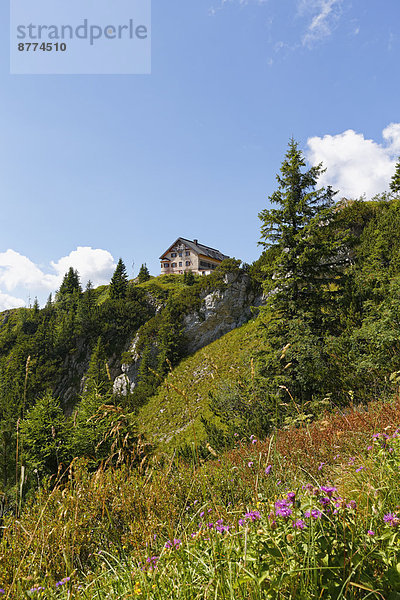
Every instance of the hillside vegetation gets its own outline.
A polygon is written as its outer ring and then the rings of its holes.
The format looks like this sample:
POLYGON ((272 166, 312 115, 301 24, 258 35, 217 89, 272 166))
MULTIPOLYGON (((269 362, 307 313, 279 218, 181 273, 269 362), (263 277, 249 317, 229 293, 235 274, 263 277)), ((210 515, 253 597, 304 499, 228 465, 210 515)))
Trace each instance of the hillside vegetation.
MULTIPOLYGON (((262 255, 252 266, 230 258, 206 278, 192 276, 151 278, 144 265, 136 282, 129 282, 121 259, 108 287, 81 289, 78 273, 70 268, 53 302, 4 313, 0 333, 0 452, 1 486, 0 595, 9 598, 155 599, 304 600, 400 599, 400 410, 400 186, 396 170, 389 192, 370 200, 335 200, 333 189, 317 187, 322 165, 308 168, 295 140, 290 141, 269 207, 260 212, 262 255), (189 323, 198 325, 212 317, 203 304, 226 299, 240 280, 253 299, 263 291, 265 304, 255 310, 253 319, 190 356, 189 323), (136 373, 117 394, 113 379, 121 377, 122 368, 136 373)), ((230 328, 250 317, 246 306, 246 318, 227 322, 230 328)))

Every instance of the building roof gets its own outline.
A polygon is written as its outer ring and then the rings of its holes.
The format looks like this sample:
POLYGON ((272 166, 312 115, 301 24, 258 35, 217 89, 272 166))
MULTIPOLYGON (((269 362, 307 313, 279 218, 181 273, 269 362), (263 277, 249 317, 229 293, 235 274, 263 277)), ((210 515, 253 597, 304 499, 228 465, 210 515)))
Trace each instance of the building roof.
POLYGON ((200 254, 219 261, 229 258, 229 256, 222 254, 219 250, 199 243, 198 240, 189 240, 180 236, 163 254, 159 259, 164 260, 164 255, 172 249, 177 243, 182 243, 193 250, 196 254, 200 254))

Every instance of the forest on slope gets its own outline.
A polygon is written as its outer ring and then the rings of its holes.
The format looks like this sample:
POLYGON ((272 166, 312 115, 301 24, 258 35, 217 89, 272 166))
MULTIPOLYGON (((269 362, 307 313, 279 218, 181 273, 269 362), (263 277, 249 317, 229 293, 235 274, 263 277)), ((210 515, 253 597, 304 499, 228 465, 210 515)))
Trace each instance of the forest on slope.
MULTIPOLYGON (((207 389, 197 390, 199 430, 187 429, 186 436, 177 441, 184 456, 193 433, 199 437, 200 453, 209 457, 209 446, 217 450, 234 445, 235 434, 265 436, 278 426, 310 422, 324 410, 392 395, 400 379, 400 162, 391 182, 391 191, 370 200, 336 200, 333 190, 317 188, 321 166, 307 170, 302 153, 292 140, 278 176, 278 189, 269 199, 278 208, 266 209, 260 214, 262 255, 251 267, 231 259, 206 278, 150 278, 144 268, 138 282, 129 282, 121 260, 109 286, 82 291, 77 273, 70 268, 55 298, 42 309, 37 306, 4 312, 0 333, 0 460, 1 486, 11 506, 19 506, 27 493, 35 488, 37 480, 50 477, 76 457, 85 457, 91 470, 103 463, 141 462, 148 432, 154 453, 157 440, 154 429, 161 401, 181 416, 191 399, 191 386, 179 381, 182 367, 177 366, 186 355, 181 316, 198 308, 201 297, 211 290, 224 290, 227 273, 241 269, 264 293, 265 303, 252 325, 251 348, 237 339, 224 354, 223 349, 229 342, 229 335, 214 343, 222 360, 220 368, 235 360, 239 367, 207 379, 207 389), (140 380, 133 392, 124 396, 114 394, 112 384, 130 340, 138 331, 141 336, 140 380)), ((195 368, 196 355, 182 363, 190 371, 195 368)))

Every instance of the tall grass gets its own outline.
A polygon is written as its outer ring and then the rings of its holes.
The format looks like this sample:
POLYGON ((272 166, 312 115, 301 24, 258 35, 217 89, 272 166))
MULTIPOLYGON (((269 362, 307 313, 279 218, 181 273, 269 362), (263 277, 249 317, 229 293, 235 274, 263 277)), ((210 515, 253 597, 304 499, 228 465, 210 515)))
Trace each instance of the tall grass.
POLYGON ((397 401, 391 404, 376 403, 367 410, 350 409, 346 414, 327 417, 309 428, 280 432, 268 441, 239 440, 235 449, 210 462, 200 463, 195 455, 191 465, 167 458, 155 459, 143 475, 128 469, 100 469, 94 474, 88 473, 83 462, 73 464, 64 483, 51 489, 42 489, 24 510, 20 518, 7 519, 0 549, 0 586, 8 598, 60 598, 115 599, 119 598, 180 599, 335 599, 382 598, 394 600, 400 596, 400 441, 396 428, 400 415, 397 401))

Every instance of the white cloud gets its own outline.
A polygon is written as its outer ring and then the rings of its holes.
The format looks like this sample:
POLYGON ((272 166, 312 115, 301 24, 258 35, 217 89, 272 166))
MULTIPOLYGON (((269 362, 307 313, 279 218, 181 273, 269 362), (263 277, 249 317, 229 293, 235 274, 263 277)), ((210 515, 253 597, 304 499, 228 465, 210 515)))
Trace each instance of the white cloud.
POLYGON ((303 15, 310 13, 312 17, 307 29, 302 39, 303 45, 310 47, 319 41, 330 36, 340 17, 341 11, 342 0, 300 0, 299 5, 299 13, 303 15))
POLYGON ((307 142, 308 146, 307 157, 311 164, 317 164, 322 162, 327 171, 322 175, 321 180, 322 185, 331 185, 335 190, 339 190, 340 197, 357 198, 365 194, 367 198, 388 190, 390 181, 394 173, 397 158, 400 153, 400 123, 391 123, 382 131, 383 143, 378 143, 371 139, 366 139, 363 134, 358 133, 350 129, 340 134, 309 138, 307 142))
POLYGON ((109 283, 111 277, 116 267, 113 257, 108 251, 100 249, 93 249, 90 247, 79 247, 67 256, 63 257, 56 262, 51 261, 51 265, 58 275, 57 276, 60 281, 71 266, 79 272, 81 283, 86 284, 89 279, 91 280, 93 285, 97 286, 109 283))
POLYGON ((261 5, 265 4, 270 0, 220 0, 219 5, 209 8, 209 15, 212 16, 216 15, 216 13, 224 8, 230 4, 234 4, 242 6, 253 5, 261 5))
POLYGON ((52 289, 55 284, 55 275, 47 275, 36 265, 28 258, 9 248, 6 252, 0 253, 0 285, 9 291, 21 286, 27 289, 37 288, 52 289))
POLYGON ((2 289, 8 292, 27 290, 31 296, 42 296, 44 292, 53 292, 58 288, 64 275, 71 266, 79 272, 81 282, 84 286, 90 278, 94 286, 110 283, 109 282, 116 265, 112 256, 108 251, 101 249, 94 249, 90 247, 79 247, 68 255, 50 263, 50 272, 46 272, 27 257, 11 249, 0 253, 0 311, 4 306, 8 308, 20 306, 25 304, 21 299, 2 293, 2 289))
POLYGON ((14 297, 4 293, 0 292, 0 312, 9 309, 13 308, 17 308, 25 306, 25 301, 20 298, 14 297))

